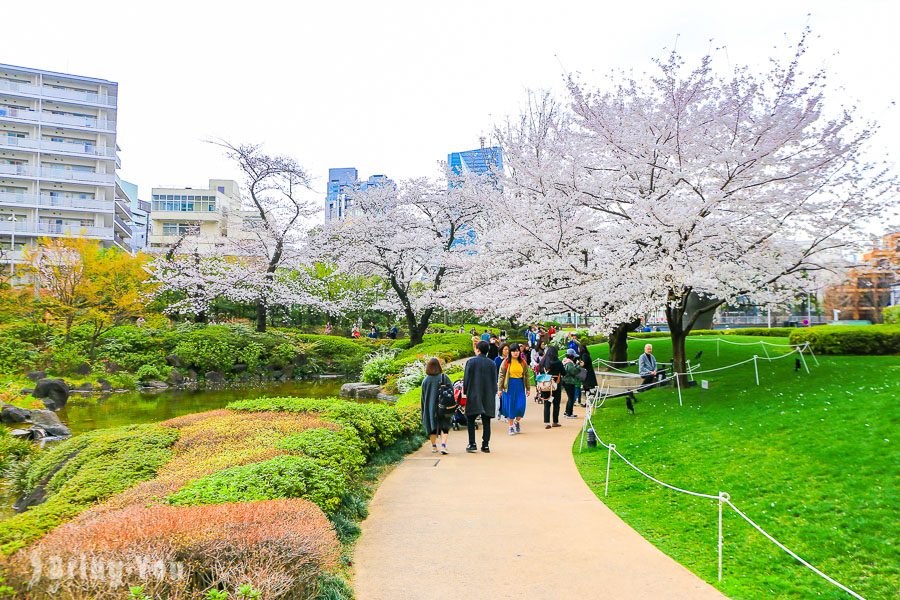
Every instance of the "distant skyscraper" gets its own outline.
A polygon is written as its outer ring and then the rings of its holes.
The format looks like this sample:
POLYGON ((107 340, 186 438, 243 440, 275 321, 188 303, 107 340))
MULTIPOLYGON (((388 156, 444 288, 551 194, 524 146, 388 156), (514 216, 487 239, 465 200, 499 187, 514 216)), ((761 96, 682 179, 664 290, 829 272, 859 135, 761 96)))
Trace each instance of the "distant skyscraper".
POLYGON ((449 153, 447 161, 449 166, 453 173, 459 176, 468 174, 485 175, 502 171, 503 167, 502 151, 500 147, 484 147, 472 150, 449 153))
POLYGON ((329 170, 325 210, 325 218, 327 222, 333 219, 345 219, 352 211, 352 202, 350 195, 355 191, 363 191, 370 187, 378 187, 393 184, 393 180, 382 174, 371 175, 366 181, 360 182, 358 178, 358 172, 356 168, 333 168, 329 170))

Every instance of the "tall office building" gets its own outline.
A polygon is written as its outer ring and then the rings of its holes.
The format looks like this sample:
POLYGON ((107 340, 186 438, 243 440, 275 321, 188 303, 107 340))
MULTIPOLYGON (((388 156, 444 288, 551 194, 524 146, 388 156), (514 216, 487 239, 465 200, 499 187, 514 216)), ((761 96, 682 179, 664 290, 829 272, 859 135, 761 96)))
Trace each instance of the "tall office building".
POLYGON ((327 222, 333 219, 343 219, 352 214, 352 201, 351 196, 353 191, 363 191, 371 187, 378 187, 395 184, 386 175, 380 174, 370 176, 366 181, 359 181, 357 168, 335 168, 329 169, 327 191, 325 207, 325 218, 327 222))
POLYGON ((450 153, 447 160, 449 167, 455 175, 462 176, 467 174, 484 175, 502 172, 503 166, 502 151, 500 147, 493 147, 482 147, 477 149, 450 153))
POLYGON ((0 240, 5 262, 21 262, 23 248, 42 237, 79 236, 99 240, 106 246, 116 246, 130 252, 130 212, 124 192, 116 183, 116 169, 120 166, 116 143, 117 83, 105 80, 0 64, 0 240))

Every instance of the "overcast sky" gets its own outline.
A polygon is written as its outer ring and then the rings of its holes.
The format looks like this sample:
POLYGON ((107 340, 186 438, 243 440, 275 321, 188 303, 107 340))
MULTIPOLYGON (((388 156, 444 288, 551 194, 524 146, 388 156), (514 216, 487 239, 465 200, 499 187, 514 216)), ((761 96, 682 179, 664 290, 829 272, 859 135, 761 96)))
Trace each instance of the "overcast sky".
POLYGON ((474 148, 494 121, 518 110, 527 88, 560 88, 564 71, 579 71, 590 82, 614 67, 642 71, 677 41, 678 49, 694 60, 710 47, 728 47, 717 56, 729 64, 763 65, 774 52, 784 57, 786 44, 796 41, 807 23, 814 31, 810 65, 827 65, 835 102, 854 102, 864 116, 878 120, 882 127, 871 152, 900 157, 900 117, 894 103, 900 94, 897 61, 900 56, 900 2, 895 0, 710 2, 672 1, 606 2, 500 2, 455 0, 451 2, 315 2, 156 0, 5 2, 0 62, 103 78, 119 82, 118 142, 122 150, 122 177, 139 184, 141 199, 149 199, 151 186, 202 186, 210 178, 234 178, 238 173, 206 139, 263 142, 269 151, 290 154, 308 170, 322 199, 328 167, 357 166, 362 177, 381 172, 395 178, 438 174, 437 165, 450 151, 474 148))

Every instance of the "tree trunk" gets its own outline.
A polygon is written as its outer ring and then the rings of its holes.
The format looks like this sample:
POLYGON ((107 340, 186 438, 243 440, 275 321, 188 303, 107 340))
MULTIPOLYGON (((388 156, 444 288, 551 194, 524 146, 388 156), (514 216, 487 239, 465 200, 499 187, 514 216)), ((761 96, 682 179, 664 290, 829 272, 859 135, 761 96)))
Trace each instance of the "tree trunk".
POLYGON ((616 368, 624 369, 627 365, 628 361, 628 333, 634 329, 640 322, 638 319, 631 322, 618 324, 610 333, 608 338, 609 344, 609 363, 616 368))
POLYGON ((679 385, 685 388, 688 380, 686 373, 686 339, 688 331, 684 330, 683 321, 686 299, 675 305, 667 306, 665 310, 667 322, 670 330, 670 335, 672 346, 672 357, 671 374, 667 373, 667 377, 675 373, 681 373, 677 376, 679 385))
POLYGON ((266 332, 267 320, 267 306, 265 301, 261 300, 257 303, 256 310, 256 328, 257 332, 266 332))

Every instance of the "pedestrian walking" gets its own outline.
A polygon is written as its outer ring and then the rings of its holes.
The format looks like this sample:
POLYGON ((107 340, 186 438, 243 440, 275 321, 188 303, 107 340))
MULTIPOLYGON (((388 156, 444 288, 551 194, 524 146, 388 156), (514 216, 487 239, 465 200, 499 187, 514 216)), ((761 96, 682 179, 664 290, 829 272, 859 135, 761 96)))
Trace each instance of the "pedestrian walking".
POLYGON ((507 356, 501 363, 498 376, 498 394, 501 399, 501 409, 500 414, 506 417, 508 421, 510 435, 521 433, 521 420, 525 413, 527 398, 530 393, 529 368, 521 353, 519 345, 513 342, 508 348, 507 356))
MULTIPOLYGON (((492 359, 496 367, 498 374, 502 364, 508 357, 510 352, 510 347, 505 344, 501 347, 497 356, 492 359)), ((498 394, 495 407, 499 419, 507 415, 503 411, 501 399, 498 394)), ((488 356, 490 359, 491 353, 489 350, 488 356)))
POLYGON ((540 374, 549 376, 549 384, 542 394, 544 409, 544 418, 545 430, 554 427, 560 427, 559 418, 562 390, 561 379, 565 372, 563 365, 559 358, 559 348, 551 343, 547 348, 540 365, 540 374))
POLYGON ((586 407, 586 400, 587 394, 596 388, 598 384, 591 354, 586 344, 580 340, 578 349, 581 366, 585 370, 584 377, 581 383, 581 389, 580 406, 586 407))
POLYGON ((497 391, 497 372, 494 363, 486 356, 489 349, 489 344, 482 340, 476 346, 476 356, 468 361, 465 366, 463 382, 463 395, 467 398, 466 411, 469 444, 465 450, 470 453, 477 452, 478 448, 475 441, 475 420, 480 416, 482 420, 482 439, 481 452, 490 453, 491 421, 495 416, 495 402, 497 391))
POLYGON ((573 348, 568 348, 566 352, 566 356, 563 361, 564 373, 562 377, 562 383, 567 395, 567 401, 564 412, 564 417, 571 419, 578 418, 574 413, 574 407, 576 400, 576 387, 580 383, 579 374, 581 370, 578 359, 577 353, 573 348))
POLYGON ((448 403, 453 399, 453 384, 447 375, 443 373, 440 362, 437 358, 430 358, 426 365, 426 373, 421 386, 421 415, 423 426, 430 439, 433 453, 438 453, 437 436, 441 436, 441 454, 448 455, 447 444, 453 405, 448 403))

